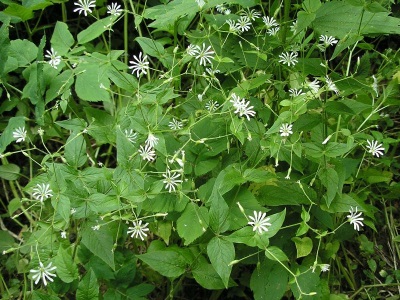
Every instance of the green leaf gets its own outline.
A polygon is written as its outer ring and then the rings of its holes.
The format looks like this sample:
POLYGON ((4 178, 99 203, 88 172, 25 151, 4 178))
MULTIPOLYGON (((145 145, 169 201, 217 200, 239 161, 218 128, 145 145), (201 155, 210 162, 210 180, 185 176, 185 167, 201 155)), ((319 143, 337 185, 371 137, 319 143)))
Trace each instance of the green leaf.
POLYGON ((60 195, 59 197, 52 197, 51 203, 57 214, 55 219, 57 220, 61 218, 66 224, 68 224, 70 219, 71 213, 70 209, 71 209, 70 203, 70 199, 64 195, 60 195))
POLYGON ((97 281, 96 275, 92 269, 90 269, 80 282, 76 293, 76 299, 79 300, 97 300, 99 297, 99 285, 97 281))
POLYGON ((221 278, 215 270, 213 266, 211 264, 201 263, 201 264, 196 267, 196 268, 192 270, 192 273, 194 278, 202 287, 210 290, 214 290, 223 289, 225 288, 224 283, 223 283, 221 278))
POLYGON ((293 237, 292 240, 295 243, 297 251, 297 255, 296 258, 305 257, 311 253, 313 247, 313 243, 311 239, 312 238, 306 237, 301 238, 297 237, 293 237))
POLYGON ((388 12, 382 12, 374 13, 367 11, 365 11, 363 6, 354 6, 345 1, 331 1, 325 3, 318 9, 316 18, 313 23, 314 30, 321 34, 323 34, 337 37, 341 39, 350 33, 356 34, 359 33, 362 35, 371 34, 400 34, 400 19, 388 16, 388 12))
POLYGON ((65 151, 64 155, 66 160, 67 160, 68 164, 76 168, 80 167, 85 164, 87 160, 86 147, 86 142, 83 137, 82 133, 78 133, 76 132, 71 134, 67 141, 65 145, 65 151))
POLYGON ((67 252, 69 251, 65 250, 61 247, 59 247, 57 254, 55 258, 54 263, 57 267, 56 271, 58 276, 63 282, 68 283, 69 283, 77 279, 78 279, 78 270, 77 266, 73 261, 72 256, 67 252))
POLYGON ((62 94, 68 91, 68 92, 74 81, 74 74, 72 70, 66 70, 60 74, 55 77, 52 78, 50 82, 50 86, 46 92, 46 102, 53 100, 58 97, 62 94))
MULTIPOLYGON (((252 185, 252 190, 256 197, 262 205, 274 206, 287 205, 294 205, 309 204, 310 201, 298 185, 291 182, 280 181, 273 185, 258 185, 256 184, 252 185)), ((309 188, 305 187, 306 194, 313 200, 316 196, 315 191, 309 188)))
POLYGON ((8 232, 1 230, 0 233, 0 250, 1 254, 2 252, 7 250, 13 247, 14 245, 14 240, 8 232))
POLYGON ((159 59, 163 57, 165 53, 165 51, 163 45, 159 42, 155 40, 149 38, 143 37, 138 37, 134 40, 137 41, 141 47, 144 53, 157 58, 159 59))
POLYGON ((225 287, 227 288, 232 267, 233 266, 229 264, 235 259, 235 249, 233 243, 222 239, 217 236, 212 238, 207 247, 207 253, 212 265, 221 278, 225 287))
POLYGON ((69 31, 68 29, 68 25, 62 22, 58 21, 57 21, 52 37, 50 41, 55 51, 57 51, 57 54, 62 56, 63 55, 67 54, 69 50, 72 46, 74 43, 74 39, 72 35, 69 31))
POLYGON ((82 31, 78 34, 77 39, 79 44, 84 44, 98 37, 103 33, 108 30, 109 30, 110 26, 113 24, 117 17, 112 15, 113 16, 108 16, 105 18, 99 20, 90 25, 88 28, 82 31))
POLYGON ((20 174, 20 167, 14 164, 7 164, 5 165, 0 165, 0 178, 2 178, 6 180, 15 180, 19 178, 20 174))
POLYGON ((176 251, 166 249, 164 250, 158 250, 146 253, 141 255, 137 255, 138 258, 143 261, 147 264, 153 269, 158 272, 162 275, 167 277, 174 278, 178 277, 184 273, 187 266, 187 262, 184 256, 176 251))
POLYGON ((207 159, 200 157, 198 163, 195 164, 195 174, 196 176, 200 176, 205 174, 214 169, 219 163, 220 162, 219 159, 207 159))
POLYGON ((33 10, 31 9, 29 9, 21 5, 13 3, 10 3, 8 7, 3 11, 6 15, 8 15, 19 18, 22 21, 26 21, 33 18, 34 16, 33 10))
POLYGON ((339 178, 337 172, 332 168, 321 168, 319 172, 318 171, 318 176, 321 181, 322 185, 326 187, 327 191, 326 196, 326 203, 328 207, 329 207, 338 192, 341 193, 341 190, 339 190, 339 178))
POLYGON ((279 248, 275 246, 269 246, 265 251, 265 253, 266 257, 272 260, 277 261, 287 261, 289 260, 285 253, 279 248))
POLYGON ((210 198, 211 204, 209 212, 210 222, 210 226, 214 232, 221 233, 225 232, 229 227, 229 221, 228 217, 229 213, 229 208, 223 197, 221 196, 220 192, 216 190, 214 193, 214 190, 210 198))
POLYGON ((10 40, 9 39, 9 22, 5 21, 7 22, 3 22, 2 26, 0 28, 0 49, 2 49, 2 51, 0 51, 0 78, 3 76, 6 63, 8 59, 9 55, 10 40))
POLYGON ((8 206, 8 213, 11 217, 14 213, 14 212, 18 210, 21 206, 21 200, 18 198, 14 198, 9 202, 7 208, 8 206))
POLYGON ((287 287, 288 278, 288 274, 286 270, 280 263, 266 259, 253 271, 250 282, 250 287, 254 294, 254 300, 278 300, 282 299, 287 287))
POLYGON ((115 270, 114 256, 114 252, 112 251, 113 247, 114 241, 113 237, 107 225, 103 225, 99 230, 94 230, 88 225, 82 230, 82 238, 81 243, 87 248, 94 254, 100 258, 109 266, 114 270, 115 270))
POLYGON ((285 219, 286 213, 286 207, 283 211, 269 216, 267 216, 271 219, 267 222, 271 223, 271 226, 268 227, 268 231, 262 234, 270 238, 276 235, 276 234, 281 228, 285 219))
POLYGON ((207 208, 203 207, 198 207, 196 203, 189 202, 184 211, 177 221, 177 229, 179 236, 184 239, 184 245, 186 246, 192 243, 196 239, 202 235, 206 230, 208 226, 209 220, 209 216, 207 208))
POLYGON ((111 143, 115 143, 116 138, 115 135, 115 121, 114 117, 110 115, 110 114, 103 110, 97 109, 90 107, 85 107, 84 110, 87 115, 87 118, 92 121, 88 128, 88 133, 95 138, 97 143, 100 144, 111 143))
POLYGON ((110 102, 110 94, 105 90, 110 88, 110 83, 108 77, 102 72, 104 66, 99 64, 87 63, 79 66, 76 77, 75 88, 77 94, 82 100, 96 102, 101 101, 110 102))
POLYGON ((17 116, 19 117, 11 117, 8 121, 8 123, 6 127, 2 133, 0 137, 0 153, 4 153, 5 150, 8 145, 15 141, 15 139, 13 136, 13 131, 18 128, 21 127, 25 127, 25 118, 21 116, 17 116))
POLYGON ((153 291, 155 287, 154 285, 143 283, 142 283, 130 288, 126 291, 126 295, 130 298, 128 299, 140 300, 144 299, 142 300, 148 299, 148 297, 145 297, 153 291))
POLYGON ((37 54, 38 50, 37 46, 33 43, 27 40, 23 40, 17 39, 18 40, 13 40, 10 42, 9 55, 10 57, 15 58, 18 64, 18 67, 23 67, 29 65, 32 61, 36 59, 37 54))
POLYGON ((59 300, 60 298, 54 295, 50 295, 47 293, 42 293, 36 290, 35 289, 32 293, 32 300, 59 300))

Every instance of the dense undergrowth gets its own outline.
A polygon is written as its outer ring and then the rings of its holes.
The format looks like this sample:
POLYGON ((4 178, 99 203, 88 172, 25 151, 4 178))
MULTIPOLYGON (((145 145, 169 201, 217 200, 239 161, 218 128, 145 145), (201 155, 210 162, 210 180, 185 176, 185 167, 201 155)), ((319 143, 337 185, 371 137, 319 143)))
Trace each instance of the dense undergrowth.
POLYGON ((1 1, 0 56, 1 133, 0 140, 1 215, 0 248, 2 252, 0 291, 3 299, 399 299, 400 288, 399 185, 399 162, 398 157, 400 56, 398 52, 400 25, 395 3, 388 1, 282 1, 230 0, 123 1, 112 4, 102 1, 1 1))

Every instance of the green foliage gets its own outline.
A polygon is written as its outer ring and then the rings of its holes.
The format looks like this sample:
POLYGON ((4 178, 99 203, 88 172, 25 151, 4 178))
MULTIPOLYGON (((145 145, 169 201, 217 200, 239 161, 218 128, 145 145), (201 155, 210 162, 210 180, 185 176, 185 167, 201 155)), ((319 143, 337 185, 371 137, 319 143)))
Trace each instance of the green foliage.
POLYGON ((392 266, 400 257, 396 220, 398 216, 398 126, 400 63, 397 49, 391 48, 399 29, 399 21, 389 2, 305 0, 301 2, 240 0, 219 1, 183 0, 115 3, 121 10, 103 1, 91 3, 37 0, 17 3, 2 1, 0 36, 0 93, 1 97, 0 176, 3 185, 0 242, 3 278, 0 289, 6 300, 20 297, 36 299, 121 299, 177 298, 332 299, 385 297, 394 292, 400 276, 392 266), (380 253, 390 253, 394 257, 381 259, 380 253))

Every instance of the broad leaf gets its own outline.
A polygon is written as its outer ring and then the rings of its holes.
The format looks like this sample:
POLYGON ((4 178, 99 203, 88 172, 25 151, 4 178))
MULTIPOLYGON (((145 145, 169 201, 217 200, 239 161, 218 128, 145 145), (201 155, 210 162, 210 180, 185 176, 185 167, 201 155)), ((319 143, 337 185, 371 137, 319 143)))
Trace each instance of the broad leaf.
POLYGON ((72 46, 74 43, 74 39, 72 35, 69 31, 68 29, 68 25, 62 22, 58 21, 56 24, 52 37, 50 41, 52 46, 57 53, 57 54, 62 56, 63 55, 67 54, 69 50, 72 46))
POLYGON ((105 18, 99 20, 92 24, 86 29, 82 31, 78 34, 77 39, 79 44, 84 44, 98 37, 107 30, 109 29, 114 22, 117 17, 113 15, 112 16, 108 16, 105 18))
POLYGON ((223 283, 221 278, 215 270, 213 266, 210 264, 201 263, 199 266, 192 270, 192 273, 194 278, 202 287, 210 290, 223 289, 225 288, 224 283, 223 283))
POLYGON ((150 266, 150 267, 164 276, 174 278, 178 277, 183 274, 186 270, 187 262, 184 256, 177 252, 172 250, 164 249, 166 250, 158 250, 146 253, 141 255, 137 255, 138 258, 143 261, 150 266))
POLYGON ((93 230, 90 226, 86 226, 83 230, 81 234, 82 234, 82 238, 81 243, 86 247, 94 254, 100 258, 109 266, 114 270, 115 269, 114 256, 114 252, 112 251, 113 247, 114 241, 113 237, 107 225, 103 225, 99 230, 93 230))
POLYGON ((87 158, 86 149, 86 142, 83 137, 82 133, 78 133, 74 132, 76 133, 71 134, 67 141, 65 145, 65 152, 64 154, 65 158, 70 166, 77 168, 82 166, 86 162, 87 158))
POLYGON ((235 259, 235 249, 233 243, 222 239, 222 238, 216 236, 210 241, 207 247, 207 253, 210 259, 212 265, 221 278, 225 287, 227 288, 232 267, 233 266, 229 264, 235 259))
POLYGON ((287 288, 288 276, 286 269, 282 267, 280 263, 266 259, 261 264, 261 265, 254 270, 250 282, 250 287, 254 294, 254 300, 281 300, 287 288))
POLYGON ((99 285, 96 277, 94 272, 91 268, 79 283, 78 288, 76 294, 76 299, 79 300, 97 300, 99 297, 99 285))
POLYGON ((72 256, 67 252, 69 251, 65 250, 60 246, 58 250, 57 255, 54 262, 57 267, 56 271, 58 276, 63 282, 68 283, 69 283, 77 279, 78 279, 78 270, 77 266, 73 261, 72 256))
POLYGON ((194 203, 190 202, 186 207, 184 211, 177 221, 177 229, 179 236, 184 239, 184 245, 188 245, 192 243, 196 239, 202 235, 206 230, 208 226, 209 220, 209 216, 207 208, 203 207, 198 207, 198 205, 194 203))

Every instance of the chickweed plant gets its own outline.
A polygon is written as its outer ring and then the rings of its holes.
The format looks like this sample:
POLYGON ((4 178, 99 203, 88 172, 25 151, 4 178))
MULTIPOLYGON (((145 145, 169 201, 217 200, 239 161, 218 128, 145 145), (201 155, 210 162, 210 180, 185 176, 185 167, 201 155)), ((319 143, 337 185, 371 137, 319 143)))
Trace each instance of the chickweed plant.
POLYGON ((108 2, 100 0, 50 1, 2 1, 0 37, 0 86, 1 104, 0 169, 2 210, 0 240, 2 277, 0 287, 3 299, 320 299, 376 296, 389 297, 399 293, 398 195, 399 63, 398 47, 391 44, 400 32, 400 19, 390 15, 391 2, 350 1, 172 0, 125 1, 108 2))

